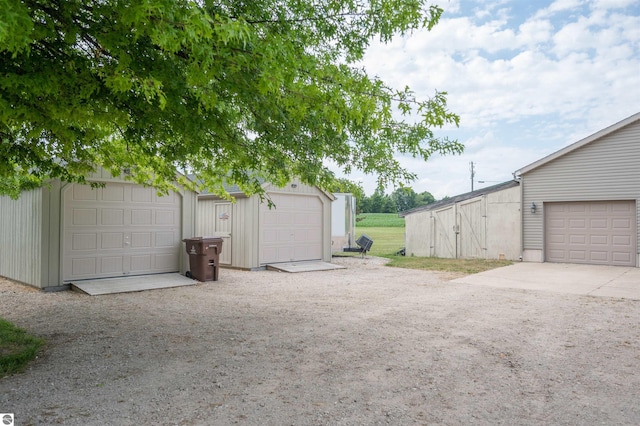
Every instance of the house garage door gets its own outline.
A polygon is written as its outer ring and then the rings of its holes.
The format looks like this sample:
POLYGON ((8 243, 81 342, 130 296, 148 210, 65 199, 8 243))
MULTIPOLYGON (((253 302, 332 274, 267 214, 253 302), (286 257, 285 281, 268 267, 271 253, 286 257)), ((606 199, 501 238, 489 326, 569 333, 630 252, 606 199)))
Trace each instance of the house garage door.
POLYGON ((270 193, 270 197, 276 206, 270 209, 265 203, 260 206, 260 224, 261 228, 260 255, 260 264, 322 259, 322 248, 323 206, 321 200, 316 196, 270 193))
POLYGON ((545 253, 546 261, 553 262, 596 264, 628 266, 635 266, 636 260, 636 207, 634 201, 605 201, 600 202, 582 202, 544 203, 545 219, 545 253))
POLYGON ((129 184, 109 183, 103 188, 93 189, 86 185, 70 185, 64 193, 63 222, 63 281, 171 272, 179 271, 181 204, 180 195, 173 193, 160 198, 153 189, 129 184))

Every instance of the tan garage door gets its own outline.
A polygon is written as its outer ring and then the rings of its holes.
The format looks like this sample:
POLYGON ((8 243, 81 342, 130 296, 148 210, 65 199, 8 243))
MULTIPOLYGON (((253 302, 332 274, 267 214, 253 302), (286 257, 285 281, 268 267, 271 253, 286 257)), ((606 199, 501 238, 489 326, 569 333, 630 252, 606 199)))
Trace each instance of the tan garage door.
POLYGON ((545 219, 545 261, 552 262, 596 264, 628 266, 635 266, 636 260, 636 207, 634 201, 605 201, 600 202, 580 202, 544 203, 545 219))
POLYGON ((265 203, 260 206, 260 216, 261 236, 259 253, 261 265, 273 263, 322 259, 322 244, 323 208, 321 200, 316 196, 284 194, 273 194, 269 194, 276 207, 269 209, 265 203))
POLYGON ((127 184, 108 183, 104 188, 93 189, 85 185, 70 185, 64 193, 63 224, 63 281, 170 272, 175 272, 179 270, 181 203, 180 196, 174 193, 160 198, 153 189, 127 184))

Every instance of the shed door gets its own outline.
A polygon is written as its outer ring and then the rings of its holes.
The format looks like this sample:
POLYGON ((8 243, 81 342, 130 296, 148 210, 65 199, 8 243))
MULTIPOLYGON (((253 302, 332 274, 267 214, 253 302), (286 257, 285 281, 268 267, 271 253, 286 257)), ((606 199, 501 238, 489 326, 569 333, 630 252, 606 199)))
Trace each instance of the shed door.
POLYGON ((230 203, 217 203, 214 208, 215 212, 215 230, 212 236, 220 237, 223 241, 222 250, 219 261, 223 265, 231 265, 232 261, 232 240, 231 236, 232 222, 232 211, 233 205, 230 203))
POLYGON ((171 272, 179 271, 181 203, 179 194, 172 193, 160 198, 153 189, 129 184, 109 183, 103 188, 92 189, 89 185, 70 185, 64 193, 63 220, 63 281, 171 272))
POLYGON ((458 205, 459 237, 459 256, 463 258, 485 258, 484 250, 485 244, 485 222, 486 218, 484 210, 483 198, 475 201, 458 205))
POLYGON ((323 210, 322 202, 318 196, 293 194, 278 194, 270 193, 270 197, 276 206, 270 209, 266 203, 260 205, 260 264, 312 260, 322 260, 323 210))
POLYGON ((552 262, 596 264, 623 266, 635 266, 636 260, 636 207, 634 201, 600 201, 596 202, 578 202, 544 203, 545 221, 545 261, 552 262))

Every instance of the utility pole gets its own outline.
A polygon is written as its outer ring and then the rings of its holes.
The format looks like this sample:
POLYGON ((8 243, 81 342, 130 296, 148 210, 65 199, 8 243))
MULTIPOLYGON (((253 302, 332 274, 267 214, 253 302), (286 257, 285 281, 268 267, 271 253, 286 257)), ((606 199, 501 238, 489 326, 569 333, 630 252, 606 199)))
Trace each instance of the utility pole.
POLYGON ((474 189, 474 182, 475 172, 474 163, 472 160, 470 163, 470 169, 471 187, 471 191, 475 190, 474 189))

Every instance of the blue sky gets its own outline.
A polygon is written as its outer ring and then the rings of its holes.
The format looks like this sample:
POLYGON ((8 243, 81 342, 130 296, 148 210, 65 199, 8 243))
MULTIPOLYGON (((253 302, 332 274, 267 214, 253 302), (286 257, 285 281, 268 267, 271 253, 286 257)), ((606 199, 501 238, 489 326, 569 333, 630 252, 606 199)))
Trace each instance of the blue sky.
MULTIPOLYGON (((459 156, 433 157, 428 161, 399 157, 402 164, 419 177, 409 185, 417 192, 430 191, 437 199, 466 192, 471 189, 469 162, 475 162, 475 189, 511 179, 512 173, 532 162, 640 111, 640 0, 442 0, 434 2, 445 10, 440 22, 431 32, 419 31, 385 45, 373 43, 362 64, 371 75, 376 75, 394 87, 403 88, 406 84, 424 100, 437 90, 447 92, 450 109, 461 116, 460 128, 444 128, 438 133, 457 139, 466 146, 465 153, 459 156)), ((355 173, 347 178, 362 182, 368 196, 375 190, 375 177, 355 173)))

